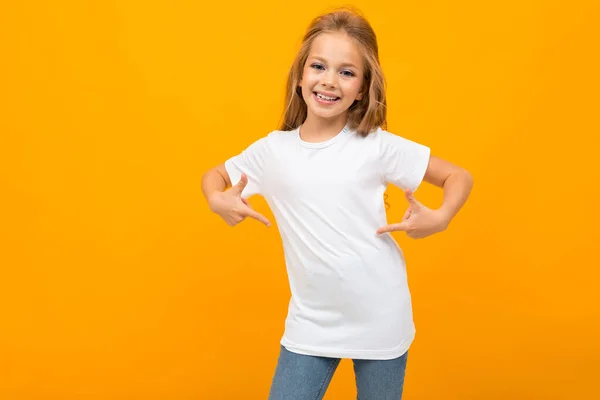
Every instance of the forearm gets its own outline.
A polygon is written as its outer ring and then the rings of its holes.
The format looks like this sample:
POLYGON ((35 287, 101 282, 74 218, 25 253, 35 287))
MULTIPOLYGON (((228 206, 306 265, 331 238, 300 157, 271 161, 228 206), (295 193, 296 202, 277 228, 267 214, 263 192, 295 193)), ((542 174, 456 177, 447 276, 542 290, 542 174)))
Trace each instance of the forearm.
POLYGON ((439 210, 444 213, 448 223, 452 220, 462 207, 466 201, 471 191, 473 184, 473 179, 470 173, 465 170, 461 170, 452 173, 444 182, 443 187, 443 203, 439 210))

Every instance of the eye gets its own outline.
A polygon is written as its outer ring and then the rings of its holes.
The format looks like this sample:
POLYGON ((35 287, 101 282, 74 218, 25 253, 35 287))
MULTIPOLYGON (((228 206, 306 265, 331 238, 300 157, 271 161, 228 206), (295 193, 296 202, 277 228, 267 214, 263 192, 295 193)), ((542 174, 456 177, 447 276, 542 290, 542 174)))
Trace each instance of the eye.
POLYGON ((345 71, 342 71, 343 76, 352 77, 356 75, 351 71, 347 70, 343 70, 345 71))
POLYGON ((317 69, 322 69, 320 70, 324 69, 323 65, 316 63, 315 63, 311 65, 312 68, 317 69))

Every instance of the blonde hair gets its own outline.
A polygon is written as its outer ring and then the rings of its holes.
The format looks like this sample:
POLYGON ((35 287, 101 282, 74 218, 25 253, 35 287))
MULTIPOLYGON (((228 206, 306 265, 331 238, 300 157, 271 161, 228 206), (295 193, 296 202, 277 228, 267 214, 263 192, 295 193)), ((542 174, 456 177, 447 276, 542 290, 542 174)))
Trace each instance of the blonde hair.
POLYGON ((342 32, 354 39, 362 54, 365 67, 361 100, 355 101, 348 110, 348 126, 360 134, 366 136, 379 127, 385 128, 387 111, 386 105, 385 80, 379 61, 377 38, 374 31, 367 20, 356 10, 349 8, 342 8, 319 16, 312 21, 304 35, 300 49, 289 72, 286 90, 285 108, 283 120, 280 130, 294 130, 304 122, 307 116, 307 106, 302 96, 299 86, 300 79, 313 42, 320 34, 342 32))

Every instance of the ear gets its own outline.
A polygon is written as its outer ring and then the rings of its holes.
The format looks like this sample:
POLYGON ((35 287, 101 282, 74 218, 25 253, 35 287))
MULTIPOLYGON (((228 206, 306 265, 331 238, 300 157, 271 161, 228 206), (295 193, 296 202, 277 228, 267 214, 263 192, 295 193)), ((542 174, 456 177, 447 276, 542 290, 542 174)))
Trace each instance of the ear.
POLYGON ((368 90, 369 88, 366 84, 364 81, 360 90, 356 96, 356 101, 361 101, 365 94, 368 90))
POLYGON ((356 98, 356 101, 358 101, 362 100, 364 93, 362 90, 361 92, 359 92, 356 98))
POLYGON ((368 84, 365 82, 364 81, 361 90, 357 95, 356 100, 359 101, 363 99, 364 95, 368 93, 368 84))

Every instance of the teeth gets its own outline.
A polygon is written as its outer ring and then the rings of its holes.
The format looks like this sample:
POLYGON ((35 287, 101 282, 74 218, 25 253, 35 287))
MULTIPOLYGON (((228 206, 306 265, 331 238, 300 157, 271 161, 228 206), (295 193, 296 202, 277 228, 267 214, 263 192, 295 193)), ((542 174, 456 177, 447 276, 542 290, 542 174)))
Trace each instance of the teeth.
POLYGON ((333 98, 322 95, 318 93, 317 92, 317 97, 321 98, 325 100, 332 101, 336 100, 336 98, 333 98))

